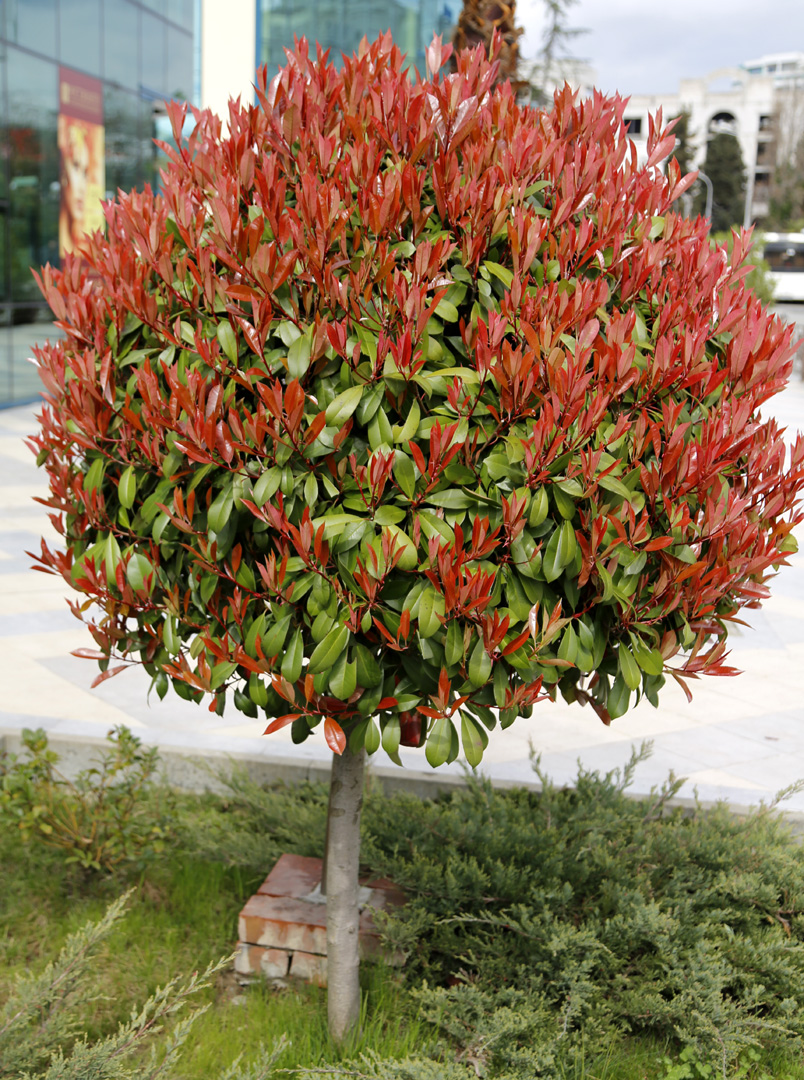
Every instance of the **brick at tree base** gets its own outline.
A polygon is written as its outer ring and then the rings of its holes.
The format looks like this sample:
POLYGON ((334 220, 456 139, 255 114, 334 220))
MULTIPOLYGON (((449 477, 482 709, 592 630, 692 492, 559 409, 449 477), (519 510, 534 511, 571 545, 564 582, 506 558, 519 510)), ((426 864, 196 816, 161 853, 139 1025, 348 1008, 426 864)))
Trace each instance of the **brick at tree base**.
MULTIPOLYGON (((289 976, 326 986, 326 904, 308 899, 320 883, 322 860, 286 854, 281 857, 256 894, 249 899, 240 914, 238 953, 234 968, 240 976, 261 975, 271 980, 283 980, 289 976)), ((390 881, 382 881, 360 883, 366 888, 365 900, 361 908, 359 936, 361 957, 376 957, 381 955, 380 941, 371 912, 404 903, 404 896, 390 881)), ((386 957, 386 962, 400 964, 400 956, 386 957)))

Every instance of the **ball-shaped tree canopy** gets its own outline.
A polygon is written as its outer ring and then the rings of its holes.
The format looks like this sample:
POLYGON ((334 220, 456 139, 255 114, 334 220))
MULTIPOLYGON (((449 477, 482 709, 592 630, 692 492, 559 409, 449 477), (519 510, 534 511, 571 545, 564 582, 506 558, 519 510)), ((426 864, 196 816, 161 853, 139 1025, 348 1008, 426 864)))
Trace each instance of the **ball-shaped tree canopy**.
POLYGON ((171 108, 178 151, 170 150, 159 191, 121 194, 106 209, 106 232, 87 239, 85 253, 41 274, 41 286, 66 337, 37 351, 45 388, 41 433, 33 440, 50 477, 52 517, 65 537, 65 553, 43 548, 41 560, 104 609, 91 624, 105 678, 116 656, 144 662, 162 696, 168 688, 222 710, 228 692, 247 716, 265 710, 271 731, 289 723, 298 742, 320 726, 331 748, 423 745, 432 766, 464 755, 476 765, 494 725, 505 727, 546 694, 590 703, 606 723, 643 694, 655 704, 666 675, 721 674, 728 622, 766 595, 765 579, 790 549, 804 475, 804 441, 797 440, 788 464, 780 430, 757 411, 791 373, 791 334, 742 285, 747 237, 736 239, 732 256, 710 247, 705 221, 678 217, 671 207, 693 178, 659 170, 674 137, 652 123, 644 165, 623 131, 623 100, 558 93, 550 113, 521 108, 480 50, 459 56, 456 74, 437 74, 449 53, 436 41, 428 52, 431 77, 411 79, 399 50, 385 36, 336 67, 301 44, 269 85, 263 72, 255 107, 231 105, 227 131, 207 112, 185 139, 186 107, 171 108))

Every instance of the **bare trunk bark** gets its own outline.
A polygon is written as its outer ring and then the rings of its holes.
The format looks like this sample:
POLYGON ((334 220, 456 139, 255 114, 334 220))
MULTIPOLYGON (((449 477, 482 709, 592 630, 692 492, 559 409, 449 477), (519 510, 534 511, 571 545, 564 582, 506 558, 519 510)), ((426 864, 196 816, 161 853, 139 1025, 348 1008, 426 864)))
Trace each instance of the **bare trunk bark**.
POLYGON ((347 745, 343 755, 333 755, 328 822, 326 860, 328 1018, 330 1035, 336 1043, 342 1043, 359 1021, 360 1008, 358 933, 359 929, 359 889, 358 880, 360 837, 360 818, 363 794, 364 750, 354 755, 347 745))

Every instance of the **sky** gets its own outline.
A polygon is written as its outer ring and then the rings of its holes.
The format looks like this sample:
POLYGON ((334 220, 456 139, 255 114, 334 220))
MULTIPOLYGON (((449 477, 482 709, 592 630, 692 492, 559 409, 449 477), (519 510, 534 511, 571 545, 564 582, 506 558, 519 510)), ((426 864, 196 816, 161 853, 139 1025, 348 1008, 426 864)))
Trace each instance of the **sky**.
MULTIPOLYGON (((804 0, 661 0, 577 0, 568 12, 569 25, 587 30, 569 43, 571 54, 589 62, 597 72, 596 85, 605 92, 617 91, 624 95, 675 92, 681 78, 702 76, 718 68, 736 65, 770 52, 804 51, 804 0)), ((520 46, 523 59, 534 58, 539 49, 544 18, 543 0, 517 0, 517 22, 526 30, 520 46)))

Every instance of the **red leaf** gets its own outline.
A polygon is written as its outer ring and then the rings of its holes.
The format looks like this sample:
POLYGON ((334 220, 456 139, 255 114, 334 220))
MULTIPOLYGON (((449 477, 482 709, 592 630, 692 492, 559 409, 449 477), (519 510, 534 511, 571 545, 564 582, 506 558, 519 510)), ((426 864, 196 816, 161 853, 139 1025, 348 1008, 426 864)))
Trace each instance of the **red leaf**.
POLYGON ((389 709, 398 705, 396 697, 383 697, 377 705, 377 710, 389 709))
POLYGON ((287 726, 304 714, 300 713, 289 713, 273 720, 264 731, 264 734, 271 734, 287 726))
POLYGON ((99 660, 104 660, 109 659, 108 654, 99 651, 86 648, 79 648, 71 652, 71 655, 78 657, 99 660))
POLYGON ((503 655, 507 656, 516 651, 523 645, 530 635, 530 630, 526 629, 508 644, 503 650, 503 655))
POLYGON ((346 747, 346 737, 340 725, 332 717, 326 717, 324 723, 324 729, 325 739, 328 745, 333 752, 339 755, 343 753, 346 747))
POLYGON ((127 669, 129 665, 123 664, 105 671, 101 673, 95 678, 91 684, 91 688, 95 688, 102 683, 127 669))

